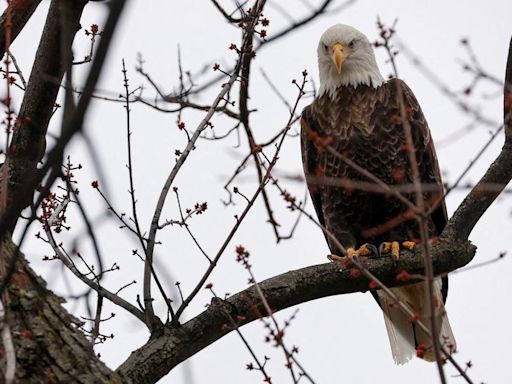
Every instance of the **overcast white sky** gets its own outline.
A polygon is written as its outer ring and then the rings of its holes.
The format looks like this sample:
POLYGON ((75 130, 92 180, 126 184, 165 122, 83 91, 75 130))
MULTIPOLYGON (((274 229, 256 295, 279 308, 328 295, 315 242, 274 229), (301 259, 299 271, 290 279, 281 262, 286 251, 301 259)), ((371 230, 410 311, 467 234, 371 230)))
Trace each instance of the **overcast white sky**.
MULTIPOLYGON (((317 84, 316 47, 320 34, 334 23, 352 24, 373 40, 377 38, 376 17, 390 24, 398 17, 398 37, 456 92, 465 88, 472 80, 459 64, 468 58, 459 40, 468 37, 484 69, 502 79, 511 29, 511 2, 498 0, 457 2, 437 1, 378 1, 360 0, 343 12, 324 16, 259 53, 253 66, 250 107, 259 109, 250 118, 258 142, 270 137, 285 125, 289 113, 262 78, 259 68, 263 69, 286 98, 293 102, 297 90, 291 83, 306 68, 317 84)), ((300 348, 298 358, 317 383, 433 383, 438 380, 436 366, 416 359, 401 368, 393 364, 381 312, 369 294, 355 294, 328 298, 301 305, 284 341, 300 348)), ((122 92, 121 59, 126 58, 132 88, 145 82, 134 70, 137 52, 143 53, 146 70, 169 92, 178 80, 177 49, 180 45, 183 67, 194 72, 213 62, 229 65, 234 60, 228 44, 239 41, 239 32, 224 21, 209 1, 131 0, 124 13, 99 88, 115 96, 122 92)), ((462 364, 470 359, 475 365, 469 372, 475 382, 504 383, 512 381, 509 365, 512 315, 509 283, 512 261, 508 258, 498 263, 451 277, 447 309, 459 349, 456 359, 462 364)), ((235 245, 242 244, 251 251, 255 275, 260 280, 289 270, 326 261, 327 248, 322 234, 314 225, 303 218, 293 239, 276 244, 261 201, 252 211, 229 246, 211 280, 218 294, 234 293, 247 287, 247 272, 235 262, 235 245)), ((208 200, 209 210, 190 222, 192 229, 208 253, 215 253, 233 224, 233 215, 242 211, 245 201, 237 200, 237 206, 226 208, 220 200, 227 196, 221 187, 247 152, 245 138, 238 149, 235 135, 222 142, 200 141, 174 184, 179 187, 184 207, 208 200)), ((174 150, 185 146, 185 137, 176 128, 176 116, 156 113, 141 105, 132 106, 136 190, 143 227, 148 228, 159 191, 174 161, 174 150)), ((126 170, 125 113, 121 104, 94 101, 86 125, 104 169, 113 204, 122 211, 129 211, 128 183, 126 170)), ((232 333, 191 358, 164 378, 161 383, 261 383, 263 377, 244 368, 251 358, 236 335, 232 333)), ((429 122, 435 141, 439 143, 472 122, 401 54, 398 58, 399 74, 414 91, 429 122)), ((157 249, 158 260, 188 293, 207 266, 205 261, 182 229, 170 226, 159 237, 163 244, 157 249)), ((106 260, 120 264, 123 271, 110 275, 106 284, 114 290, 134 279, 141 283, 124 291, 123 297, 135 303, 135 295, 141 292, 142 263, 130 253, 137 244, 113 222, 98 226, 106 260)), ((474 263, 492 259, 503 251, 509 251, 511 202, 507 195, 500 198, 479 222, 470 239, 479 247, 474 263)), ((103 332, 115 334, 115 339, 96 348, 110 367, 115 368, 149 337, 144 327, 122 310, 108 306, 105 312, 116 311, 116 318, 104 324, 103 332)), ((453 181, 489 136, 489 127, 478 125, 466 135, 438 148, 438 157, 447 181, 453 181)), ((274 383, 291 383, 282 353, 264 342, 265 330, 259 321, 242 328, 260 358, 266 355, 272 357, 267 366, 274 383)), ((98 176, 79 137, 69 151, 73 160, 86 166, 78 175, 82 196, 94 218, 106 209, 89 185, 98 176)), ((27 77, 48 4, 45 0, 12 48, 27 77)), ((57 264, 42 263, 42 255, 52 252, 41 243, 31 239, 23 247, 37 271, 50 278, 50 287, 63 294, 66 290, 57 264)), ((277 3, 296 19, 308 12, 302 1, 269 1, 265 14, 270 18, 269 37, 288 22, 272 3, 277 3)), ((499 123, 502 115, 499 88, 487 85, 477 87, 471 101, 484 103, 484 115, 499 123)), ((277 168, 282 173, 299 175, 302 171, 298 138, 289 137, 277 168)), ((475 182, 497 153, 503 140, 500 136, 464 180, 475 182)), ((86 7, 81 25, 101 24, 105 13, 104 4, 92 3, 86 7)), ((296 216, 289 214, 275 190, 271 190, 277 217, 286 232, 296 216)), ((250 168, 235 184, 249 196, 256 187, 254 171, 250 168)), ((185 314, 188 319, 201 311, 211 298, 203 291, 185 314)), ((75 52, 77 57, 87 54, 87 38, 79 31, 75 52)), ((304 184, 282 179, 285 187, 302 199, 304 184)), ((447 203, 450 214, 465 195, 463 191, 450 194, 447 203)), ((178 217, 174 196, 170 195, 163 217, 178 217)), ((199 123, 203 114, 185 113, 183 119, 190 129, 199 123)), ((227 131, 232 125, 228 119, 213 119, 218 134, 227 131)), ((376 52, 383 75, 391 73, 383 51, 376 52)), ((67 242, 84 227, 76 216, 72 234, 60 237, 67 242)), ((209 103, 219 88, 213 88, 199 101, 209 103)), ((463 379, 451 376, 455 371, 447 366, 449 383, 460 383, 463 379)), ((297 308, 277 314, 281 321, 288 318, 297 308)), ((157 310, 165 319, 165 310, 160 300, 157 310)), ((145 96, 155 96, 148 87, 145 96)), ((73 283, 76 293, 81 285, 73 283)), ((90 249, 83 243, 84 254, 90 249)), ((305 99, 300 108, 311 101, 305 99)), ((81 306, 76 313, 83 314, 81 306)))

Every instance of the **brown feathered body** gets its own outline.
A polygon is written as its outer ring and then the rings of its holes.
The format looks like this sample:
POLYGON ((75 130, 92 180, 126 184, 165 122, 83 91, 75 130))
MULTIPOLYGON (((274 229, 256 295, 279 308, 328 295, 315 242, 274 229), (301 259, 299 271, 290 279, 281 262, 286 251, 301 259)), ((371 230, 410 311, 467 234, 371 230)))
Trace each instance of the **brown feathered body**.
MULTIPOLYGON (((401 81, 395 79, 375 88, 364 85, 340 87, 334 98, 326 94, 318 98, 302 112, 302 148, 304 169, 315 208, 320 220, 345 248, 359 246, 366 242, 378 244, 384 241, 402 241, 420 238, 418 227, 407 206, 375 185, 373 191, 369 178, 349 165, 342 158, 347 158, 393 188, 402 185, 407 192, 400 192, 414 204, 413 176, 400 109, 398 87, 401 86, 404 102, 404 110, 409 122, 419 171, 420 180, 426 190, 423 197, 427 205, 440 196, 442 188, 438 165, 427 125, 420 107, 409 88, 401 81)), ((429 234, 432 238, 440 233, 446 222, 446 211, 442 202, 428 220, 429 234)), ((332 241, 328 241, 332 252, 339 253, 332 241)))
MULTIPOLYGON (((409 208, 397 198, 383 191, 364 174, 347 164, 346 158, 393 188, 401 187, 401 193, 414 204, 416 200, 413 187, 414 176, 410 162, 403 119, 407 119, 410 125, 415 155, 424 192, 423 197, 427 209, 438 200, 443 191, 438 164, 428 126, 416 98, 404 82, 394 78, 378 87, 364 85, 339 87, 333 96, 325 93, 303 110, 301 124, 301 141, 304 171, 312 200, 320 222, 346 248, 357 248, 365 243, 379 244, 386 241, 405 241, 420 238, 419 226, 409 208), (401 100, 403 100, 403 110, 401 114, 401 100)), ((426 221, 430 238, 438 236, 446 224, 447 216, 444 202, 440 202, 426 221)), ((405 288, 398 291, 417 313, 427 316, 425 302, 417 299, 418 292, 413 292, 415 288, 405 288)), ((412 349, 419 343, 419 337, 410 325, 403 325, 404 332, 412 332, 413 341, 412 349)), ((331 252, 338 255, 342 254, 333 240, 326 236, 331 252)), ((447 279, 438 282, 443 301, 447 293, 447 279)), ((408 360, 396 355, 402 352, 393 350, 396 362, 402 363, 408 360)), ((382 308, 384 298, 374 293, 382 308)), ((400 321, 395 319, 386 326, 391 326, 400 321)), ((395 318, 403 315, 396 313, 395 318)))

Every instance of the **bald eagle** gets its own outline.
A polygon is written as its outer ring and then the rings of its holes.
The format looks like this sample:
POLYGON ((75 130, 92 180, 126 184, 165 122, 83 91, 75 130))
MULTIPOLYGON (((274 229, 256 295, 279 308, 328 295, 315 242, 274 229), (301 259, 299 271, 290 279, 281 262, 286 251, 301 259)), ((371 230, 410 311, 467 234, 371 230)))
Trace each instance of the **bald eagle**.
MULTIPOLYGON (((303 110, 301 121, 301 145, 304 170, 309 190, 319 221, 345 248, 349 256, 364 254, 371 250, 366 244, 384 244, 398 258, 398 244, 413 244, 409 241, 420 238, 419 226, 407 206, 397 198, 375 190, 358 188, 358 183, 368 185, 368 179, 353 166, 348 165, 346 159, 372 174, 391 187, 413 185, 413 175, 406 143, 406 134, 402 123, 403 109, 410 126, 421 184, 431 186, 423 191, 423 197, 427 210, 443 193, 439 167, 427 123, 415 96, 404 82, 395 78, 385 81, 378 69, 372 45, 364 34, 350 26, 338 24, 326 30, 317 47, 320 82, 319 93, 312 103, 303 110)), ((431 337, 422 332, 381 290, 371 291, 382 310, 395 364, 404 364, 416 354, 428 361, 435 360, 431 337)), ((438 338, 447 351, 455 351, 455 342, 444 307, 448 286, 448 279, 444 277, 435 279, 435 298, 438 338)), ((424 282, 391 289, 398 298, 412 309, 426 326, 430 326, 429 303, 426 296, 426 285, 424 282)), ((441 233, 448 219, 444 201, 431 211, 427 221, 429 236, 434 239, 441 233)), ((331 237, 325 236, 332 254, 342 255, 343 251, 331 237)), ((412 189, 403 188, 405 197, 415 204, 415 196, 412 189)))

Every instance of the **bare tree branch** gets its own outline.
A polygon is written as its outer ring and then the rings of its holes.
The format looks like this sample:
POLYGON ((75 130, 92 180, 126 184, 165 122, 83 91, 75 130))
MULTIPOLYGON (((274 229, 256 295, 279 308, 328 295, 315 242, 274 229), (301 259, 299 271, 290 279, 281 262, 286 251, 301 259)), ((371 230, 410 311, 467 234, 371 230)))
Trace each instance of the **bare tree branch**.
POLYGON ((153 216, 150 228, 144 272, 144 303, 146 307, 147 325, 153 330, 158 325, 155 323, 156 319, 152 306, 151 289, 151 276, 154 276, 153 267, 153 257, 156 238, 160 218, 167 195, 176 176, 191 152, 195 147, 195 142, 199 139, 200 135, 206 128, 218 105, 228 92, 238 77, 240 66, 237 67, 230 77, 229 81, 222 85, 222 89, 215 99, 207 114, 199 124, 189 142, 170 173, 161 191, 153 216))
MULTIPOLYGON (((134 352, 116 371, 124 378, 130 378, 133 383, 155 382, 180 363, 233 330, 224 326, 230 322, 226 315, 226 311, 236 318, 243 319, 236 325, 240 327, 257 319, 259 313, 266 313, 255 285, 251 287, 232 296, 225 300, 213 300, 208 309, 181 326, 167 326, 160 337, 150 341, 145 345, 134 352)), ((350 270, 341 271, 337 263, 326 263, 288 272, 258 283, 271 309, 275 312, 298 304, 328 296, 369 290, 369 280, 362 276, 352 278, 350 270)), ((468 242, 444 242, 432 247, 432 255, 434 274, 440 274, 462 267, 472 260, 476 248, 468 242)), ((389 288, 405 284, 395 279, 398 271, 391 258, 366 259, 365 267, 389 288)), ((424 259, 420 249, 415 252, 402 251, 400 258, 400 268, 415 274, 424 275, 424 259)))
POLYGON ((81 273, 71 260, 60 250, 60 246, 56 242, 49 226, 47 224, 46 232, 49 242, 57 256, 68 269, 77 277, 100 295, 106 298, 132 314, 137 318, 144 323, 145 321, 145 317, 144 313, 128 302, 116 294, 115 294, 101 286, 98 279, 92 279, 87 277, 86 274, 81 273))
MULTIPOLYGON (((334 2, 331 0, 324 0, 321 4, 305 17, 300 19, 274 34, 270 37, 264 40, 259 43, 256 49, 258 49, 260 46, 268 44, 285 36, 291 32, 307 24, 327 12, 329 5, 334 2)), ((338 12, 353 4, 357 0, 348 0, 338 7, 336 9, 334 12, 338 12)))
MULTIPOLYGON (((66 11, 68 18, 66 23, 60 22, 63 15, 63 2, 59 0, 52 0, 46 22, 28 84, 18 116, 19 125, 14 131, 10 147, 13 154, 8 160, 10 173, 9 186, 9 202, 19 198, 19 192, 26 181, 28 175, 34 174, 37 164, 43 157, 46 145, 45 138, 48 125, 51 117, 55 102, 66 67, 65 59, 73 41, 74 36, 79 27, 80 16, 86 3, 84 0, 73 2, 71 13, 66 11)), ((25 201, 18 205, 18 211, 11 215, 12 221, 6 224, 13 230, 19 213, 30 201, 25 201)))
MULTIPOLYGON (((64 119, 62 125, 62 133, 56 144, 48 154, 45 162, 41 168, 36 168, 37 160, 34 164, 34 159, 41 155, 28 154, 28 162, 34 168, 20 173, 20 169, 12 170, 19 173, 18 181, 23 183, 17 189, 15 197, 8 207, 0 221, 0 237, 13 228, 24 207, 30 202, 34 192, 48 172, 61 162, 64 150, 74 134, 81 131, 87 109, 96 84, 100 75, 116 26, 125 4, 125 0, 111 0, 110 5, 110 12, 105 25, 104 31, 89 73, 83 93, 72 115, 64 119)), ((58 176, 58 172, 54 172, 46 179, 46 185, 38 199, 36 206, 40 204, 45 194, 58 176)), ((6 287, 9 281, 9 277, 14 270, 15 258, 10 263, 0 285, 0 293, 6 287)), ((63 0, 55 0, 57 8, 63 0)), ((44 138, 38 136, 39 142, 44 142, 44 138)), ((79 2, 65 3, 74 6, 79 2)), ((38 92, 45 92, 44 87, 38 92)), ((36 217, 33 211, 32 219, 36 217)), ((70 24, 69 18, 66 25, 70 24)), ((36 150, 41 149, 36 146, 36 150)))

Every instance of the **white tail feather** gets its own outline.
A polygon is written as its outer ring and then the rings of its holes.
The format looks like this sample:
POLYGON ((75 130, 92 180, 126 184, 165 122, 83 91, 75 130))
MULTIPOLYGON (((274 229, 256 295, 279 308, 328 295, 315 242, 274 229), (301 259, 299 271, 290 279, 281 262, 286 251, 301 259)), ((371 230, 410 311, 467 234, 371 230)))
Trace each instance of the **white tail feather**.
MULTIPOLYGON (((394 360, 396 364, 403 364, 410 360, 416 353, 416 346, 413 327, 411 320, 383 291, 376 291, 383 311, 387 331, 394 360)), ((418 314, 419 318, 430 331, 430 313, 427 296, 426 287, 424 283, 418 283, 402 287, 392 288, 391 290, 401 302, 408 306, 414 313, 418 314)), ((434 298, 436 305, 436 311, 437 323, 439 327, 439 332, 438 336, 441 344, 450 352, 454 352, 456 348, 455 340, 447 317, 442 298, 441 289, 442 283, 440 277, 434 281, 434 298)), ((416 326, 416 340, 417 344, 423 344, 426 348, 422 358, 428 361, 434 361, 434 356, 431 338, 416 326)))

